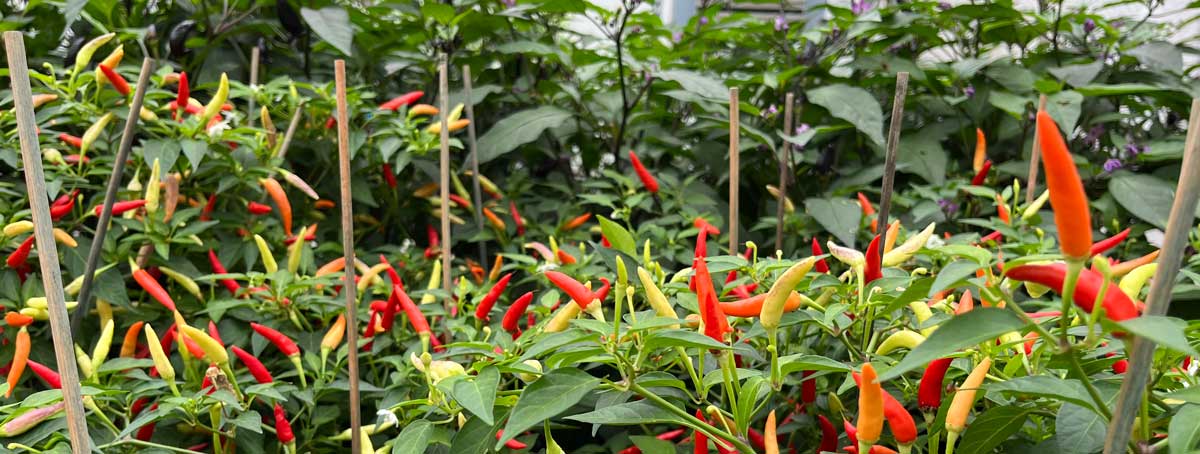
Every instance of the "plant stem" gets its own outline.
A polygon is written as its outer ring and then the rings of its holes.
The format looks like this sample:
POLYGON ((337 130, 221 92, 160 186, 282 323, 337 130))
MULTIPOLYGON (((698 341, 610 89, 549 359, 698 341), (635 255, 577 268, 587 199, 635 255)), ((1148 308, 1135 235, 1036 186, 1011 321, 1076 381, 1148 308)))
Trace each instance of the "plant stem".
POLYGON ((1098 410, 1107 420, 1111 420, 1112 414, 1104 400, 1089 378, 1084 371, 1078 357, 1072 349, 1065 353, 1069 360, 1070 365, 1073 372, 1078 375, 1080 380, 1087 390, 1090 396, 1096 405, 1098 410))
POLYGON ((1083 260, 1075 259, 1068 259, 1067 264, 1067 273, 1064 282, 1062 297, 1061 313, 1059 323, 1062 337, 1059 347, 1064 352, 1070 349, 1068 342, 1068 319, 1078 279, 1084 264, 1083 260))
POLYGON ((644 398, 652 402, 684 419, 693 428, 706 432, 715 438, 719 438, 733 444, 738 451, 744 453, 755 453, 754 449, 743 441, 732 435, 695 417, 687 412, 637 384, 631 381, 628 389, 638 394, 644 398))

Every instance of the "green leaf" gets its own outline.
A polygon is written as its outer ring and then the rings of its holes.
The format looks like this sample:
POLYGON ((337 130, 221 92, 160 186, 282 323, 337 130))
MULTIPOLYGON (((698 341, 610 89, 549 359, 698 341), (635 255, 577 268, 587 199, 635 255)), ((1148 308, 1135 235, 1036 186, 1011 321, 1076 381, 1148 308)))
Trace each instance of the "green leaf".
POLYGON ((1126 52, 1126 55, 1132 56, 1138 59, 1142 64, 1155 71, 1162 71, 1176 73, 1182 72, 1183 64, 1183 57, 1182 52, 1178 46, 1164 41, 1150 41, 1126 52))
POLYGON ((496 442, 495 449, 499 450, 504 443, 545 420, 553 417, 575 405, 596 387, 600 383, 598 379, 581 370, 573 368, 563 368, 554 370, 542 376, 523 390, 506 424, 503 437, 496 442))
POLYGON ((1031 101, 1029 97, 1017 95, 1001 90, 991 90, 988 95, 988 100, 991 105, 1006 112, 1017 119, 1022 118, 1027 110, 1027 106, 1031 101))
POLYGON ((848 121, 877 145, 884 145, 883 128, 883 116, 880 104, 869 92, 861 88, 840 84, 836 84, 815 89, 808 92, 809 100, 813 103, 823 107, 835 117, 848 121))
POLYGON ((181 150, 178 142, 171 140, 155 140, 144 143, 141 150, 143 159, 148 168, 152 166, 155 159, 159 160, 160 170, 162 175, 168 174, 170 169, 172 169, 180 154, 181 150))
POLYGON ((1030 93, 1036 80, 1036 78, 1033 72, 1021 66, 1008 62, 990 64, 985 72, 987 76, 991 78, 1009 90, 1016 93, 1030 93))
POLYGON ((802 354, 795 354, 779 358, 780 369, 783 374, 790 374, 795 372, 808 370, 817 371, 850 371, 851 368, 840 362, 823 356, 802 354))
POLYGON ((1064 91, 1048 96, 1046 109, 1048 114, 1052 117, 1062 130, 1067 131, 1073 130, 1080 116, 1084 96, 1077 91, 1064 91))
POLYGON ((609 242, 613 248, 632 257, 637 257, 636 242, 630 233, 622 226, 602 216, 597 216, 603 235, 609 242))
POLYGON ((685 421, 678 416, 646 400, 639 400, 601 408, 594 411, 568 417, 566 419, 593 424, 612 425, 668 424, 673 423, 682 425, 685 421))
POLYGON ((1047 71, 1069 85, 1076 87, 1084 86, 1092 82, 1104 67, 1104 62, 1101 60, 1097 60, 1091 63, 1074 65, 1069 65, 1057 68, 1051 68, 1047 71))
POLYGON ((932 286, 929 290, 928 297, 974 275, 981 266, 976 262, 968 260, 956 260, 943 268, 937 275, 932 286))
POLYGON ((1104 445, 1106 430, 1106 422, 1104 417, 1087 408, 1066 402, 1060 408, 1055 421, 1055 438, 1058 443, 1059 453, 1068 454, 1091 454, 1100 451, 1104 445))
POLYGON ((646 344, 645 348, 649 349, 669 347, 701 348, 702 349, 730 349, 728 345, 717 341, 705 335, 695 331, 681 330, 680 329, 657 332, 651 335, 646 338, 646 344))
POLYGON ((1195 349, 1191 346, 1185 333, 1188 325, 1184 320, 1165 316, 1145 315, 1117 323, 1131 333, 1149 340, 1173 350, 1195 356, 1200 356, 1195 349))
POLYGON ((428 446, 428 441, 433 431, 433 425, 428 419, 417 419, 406 426, 394 440, 392 447, 391 454, 423 454, 428 446))
POLYGON ((835 236, 842 245, 853 248, 862 217, 861 209, 856 202, 846 198, 827 199, 819 198, 807 198, 805 202, 805 211, 816 219, 824 229, 835 236))
POLYGON ((1169 216, 1174 197, 1174 187, 1169 183, 1152 175, 1144 174, 1134 174, 1126 172, 1119 172, 1110 179, 1108 187, 1109 192, 1121 206, 1137 217, 1157 227, 1165 229, 1169 216))
POLYGON ((190 163, 193 172, 197 171, 199 166, 207 154, 209 149, 207 143, 202 141, 189 139, 187 140, 182 140, 179 142, 182 147, 183 153, 190 163))
POLYGON ((1200 440, 1200 424, 1196 424, 1200 417, 1200 405, 1187 404, 1182 406, 1179 410, 1171 419, 1168 429, 1168 438, 1169 454, 1187 454, 1194 453, 1197 444, 1200 440))
POLYGON ((478 140, 479 163, 484 163, 510 152, 520 146, 535 140, 547 129, 558 127, 573 116, 572 112, 553 106, 542 106, 535 108, 524 110, 514 113, 500 120, 478 140))
POLYGON ((466 409, 489 425, 494 425, 492 417, 493 409, 500 378, 499 370, 493 366, 489 366, 482 369, 476 377, 462 376, 456 376, 442 381, 436 387, 445 392, 466 409))
POLYGON ((977 308, 965 314, 950 319, 944 323, 923 342, 911 351, 894 367, 881 374, 878 380, 883 381, 898 377, 907 372, 923 367, 931 361, 951 354, 960 349, 993 339, 1003 334, 1020 329, 1024 324, 1017 316, 1008 310, 993 308, 977 308))
POLYGON ((354 30, 348 13, 341 7, 331 6, 317 10, 306 8, 301 8, 301 14, 305 21, 314 31, 318 36, 347 56, 352 56, 353 38, 354 30))
POLYGON ((901 139, 899 156, 897 160, 903 172, 920 176, 928 182, 934 184, 941 184, 945 181, 948 158, 947 154, 941 145, 939 138, 930 132, 921 132, 901 139))
POLYGON ((472 417, 455 434, 448 452, 459 454, 482 454, 488 452, 491 442, 494 438, 494 431, 492 425, 483 422, 480 418, 472 417))
POLYGON ((990 392, 1011 393, 1026 396, 1039 397, 1068 402, 1087 408, 1094 408, 1094 404, 1083 385, 1076 379, 1064 379, 1048 375, 1034 375, 1013 378, 1009 380, 987 384, 987 388, 990 392))
POLYGON ((1092 84, 1076 88, 1076 91, 1085 96, 1091 97, 1096 96, 1112 96, 1138 94, 1163 91, 1163 88, 1153 85, 1137 83, 1126 83, 1124 84, 1092 84))
POLYGON ((716 101, 722 101, 728 104, 729 94, 729 90, 721 81, 700 73, 688 70, 676 69, 669 69, 654 73, 655 77, 665 80, 677 82, 688 92, 716 101))
POLYGON ((640 435, 629 437, 643 454, 676 454, 674 443, 666 440, 660 440, 654 436, 640 435))
POLYGON ((962 454, 982 454, 991 453, 998 446, 1018 431, 1024 424, 1031 409, 1014 406, 1003 406, 991 408, 979 415, 971 424, 963 436, 961 444, 956 451, 962 454))

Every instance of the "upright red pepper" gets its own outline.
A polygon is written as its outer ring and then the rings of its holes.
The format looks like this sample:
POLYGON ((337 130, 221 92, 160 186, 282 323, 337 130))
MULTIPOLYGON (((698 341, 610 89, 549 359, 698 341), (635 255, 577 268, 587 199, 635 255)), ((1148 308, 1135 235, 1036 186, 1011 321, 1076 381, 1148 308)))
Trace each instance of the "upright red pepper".
POLYGON ((992 166, 992 160, 988 160, 983 163, 981 167, 976 173, 973 177, 971 181, 971 185, 977 186, 981 185, 985 182, 989 172, 992 166))
MULTIPOLYGON (((138 429, 135 435, 135 438, 141 441, 150 441, 154 433, 156 426, 156 421, 151 421, 138 429)), ((158 407, 158 403, 155 403, 149 407, 149 411, 155 411, 158 407)))
MULTIPOLYGON (((828 273, 829 269, 828 265, 823 257, 814 264, 814 268, 817 272, 822 273, 828 273)), ((819 256, 825 254, 819 243, 819 242, 815 236, 812 240, 812 256, 819 256)))
MULTIPOLYGON (((695 430, 692 438, 694 447, 693 448, 693 454, 708 454, 709 451, 708 446, 708 439, 704 432, 699 430, 695 430)), ((701 421, 705 421, 705 417, 703 411, 697 408, 695 415, 695 417, 701 421)))
POLYGON ((1058 231, 1060 246, 1065 256, 1073 260, 1082 260, 1087 258, 1092 246, 1092 237, 1090 211, 1087 197, 1073 159, 1057 126, 1047 112, 1043 110, 1037 113, 1037 127, 1046 181, 1058 231))
POLYGON ((430 259, 437 256, 439 252, 440 239, 437 231, 431 224, 427 224, 427 228, 426 230, 428 241, 428 245, 424 254, 426 259, 430 259))
POLYGON ((1091 246, 1090 255, 1096 255, 1101 254, 1115 247, 1125 240, 1131 232, 1131 228, 1127 228, 1122 231, 1108 238, 1097 242, 1091 246))
MULTIPOLYGON (((214 274, 228 274, 228 272, 215 253, 211 248, 209 251, 209 260, 214 274)), ((219 280, 227 289, 232 294, 236 296, 241 288, 239 283, 235 280, 226 278, 219 280)))
POLYGON ((28 358, 31 347, 31 340, 26 327, 21 327, 16 336, 13 357, 7 376, 7 382, 8 388, 5 394, 6 399, 11 397, 28 362, 28 358))
POLYGON ((104 75, 113 86, 116 91, 123 96, 128 96, 131 90, 127 81, 118 73, 114 69, 103 64, 97 65, 104 75))
POLYGON ((233 346, 231 349, 239 359, 247 368, 256 381, 261 384, 272 383, 274 378, 269 371, 258 358, 248 352, 237 346, 233 346))
POLYGON ((709 234, 714 235, 720 235, 720 230, 704 218, 699 216, 693 219, 693 226, 698 229, 708 231, 709 234))
POLYGON ((923 412, 930 413, 935 413, 941 404, 944 378, 947 371, 954 358, 941 358, 931 361, 925 370, 920 381, 918 392, 918 405, 923 412))
POLYGON ((659 184, 655 178, 644 166, 633 150, 629 150, 629 154, 632 165, 639 178, 648 191, 652 193, 657 193, 659 189, 659 184))
MULTIPOLYGON (((1061 263, 1041 265, 1022 265, 1010 268, 1005 271, 1006 276, 1015 280, 1034 282, 1050 288, 1058 293, 1062 293, 1068 265, 1061 263)), ((1079 276, 1075 292, 1073 296, 1074 303, 1085 311, 1091 312, 1104 282, 1104 277, 1100 274, 1089 269, 1082 269, 1079 276)), ((1108 318, 1115 321, 1121 321, 1137 317, 1139 313, 1137 306, 1124 292, 1117 289, 1109 289, 1105 294, 1102 304, 1108 318)))
POLYGON ((511 333, 515 333, 519 330, 518 323, 521 316, 524 315, 529 305, 533 301, 534 293, 531 291, 524 294, 514 301, 506 311, 502 320, 502 328, 511 333))
POLYGON ((496 302, 503 293, 507 286, 513 274, 512 272, 506 274, 497 281, 483 298, 477 307, 475 313, 475 317, 480 320, 485 320, 489 319, 489 313, 496 302))
POLYGON ((190 93, 188 80, 186 72, 180 71, 179 76, 177 94, 175 101, 176 108, 173 114, 175 118, 178 118, 179 110, 185 108, 189 105, 189 101, 190 93))
POLYGON ((391 297, 394 298, 407 315, 414 330, 420 334, 429 335, 431 332, 427 319, 423 313, 405 292, 401 286, 397 285, 393 285, 393 289, 391 297))
POLYGON ((9 255, 6 261, 7 265, 11 268, 18 268, 26 262, 33 246, 35 238, 35 235, 30 235, 19 245, 17 249, 9 255))
POLYGON ((816 372, 812 370, 806 370, 802 372, 801 393, 801 402, 807 405, 816 402, 817 397, 816 384, 815 379, 808 378, 816 372))
POLYGON ((176 304, 167 292, 162 287, 153 276, 152 276, 144 269, 140 269, 133 270, 133 278, 150 296, 163 305, 172 312, 176 312, 176 304))
POLYGON ((556 286, 565 293, 577 304, 582 308, 586 308, 595 297, 593 293, 578 281, 560 272, 551 270, 545 272, 545 276, 556 286))
POLYGON ((224 348, 225 344, 221 338, 219 331, 215 323, 210 320, 207 326, 208 334, 219 344, 224 348))
POLYGON ((510 212, 517 230, 517 234, 522 237, 525 233, 525 222, 517 209, 514 201, 510 200, 509 206, 510 212))
POLYGON ((391 189, 395 189, 398 184, 394 171, 390 164, 385 162, 381 164, 381 172, 386 182, 391 189))
POLYGON ((216 193, 209 195, 205 204, 201 211, 199 218, 202 221, 207 221, 211 219, 211 213, 215 207, 216 197, 216 193))
POLYGON ((880 236, 876 235, 870 243, 866 251, 866 262, 864 268, 864 278, 866 285, 878 279, 882 278, 881 257, 879 250, 880 244, 880 236))
POLYGON ((705 335, 719 342, 724 342, 726 334, 732 332, 726 316, 723 312, 719 303, 711 277, 706 265, 706 258, 696 258, 693 267, 696 273, 697 295, 702 320, 704 324, 705 335))

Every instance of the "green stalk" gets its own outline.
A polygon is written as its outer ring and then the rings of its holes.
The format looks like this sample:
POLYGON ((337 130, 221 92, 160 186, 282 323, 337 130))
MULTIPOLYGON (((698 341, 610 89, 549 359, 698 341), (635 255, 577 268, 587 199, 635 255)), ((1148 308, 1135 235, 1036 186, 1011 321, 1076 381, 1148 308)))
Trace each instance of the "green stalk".
POLYGON ((1062 314, 1059 322, 1063 343, 1058 347, 1065 350, 1064 347, 1069 348, 1066 344, 1068 337, 1068 318, 1073 302, 1073 298, 1078 280, 1078 278, 1083 268, 1084 264, 1083 260, 1075 259, 1067 259, 1067 274, 1065 278, 1062 296, 1062 314))
POLYGON ((640 385, 631 381, 628 389, 640 395, 644 398, 652 402, 684 419, 690 426, 696 429, 707 433, 714 438, 719 438, 733 445, 739 452, 746 453, 755 453, 754 449, 741 440, 727 432, 709 424, 699 419, 657 395, 647 390, 640 385))
POLYGON ((1093 384, 1082 368, 1081 364, 1078 357, 1073 350, 1069 350, 1065 355, 1068 357, 1072 372, 1079 376, 1080 381, 1082 382, 1096 406, 1106 420, 1112 420, 1112 415, 1105 401, 1093 384))

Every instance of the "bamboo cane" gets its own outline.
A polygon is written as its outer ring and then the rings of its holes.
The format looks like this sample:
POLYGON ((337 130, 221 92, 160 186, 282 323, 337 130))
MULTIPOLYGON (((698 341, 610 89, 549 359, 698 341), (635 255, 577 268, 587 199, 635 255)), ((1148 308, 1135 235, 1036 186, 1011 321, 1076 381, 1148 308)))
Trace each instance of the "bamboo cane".
MULTIPOLYGON (((449 171, 449 130, 448 121, 449 109, 448 68, 447 57, 443 54, 439 67, 440 136, 440 187, 441 209, 442 263, 442 284, 445 291, 449 292, 451 288, 451 255, 452 247, 449 214, 449 188, 450 184, 449 171)), ((450 304, 448 298, 446 304, 450 304)))
MULTIPOLYGON (((788 172, 790 168, 788 164, 790 155, 792 151, 792 147, 791 143, 785 140, 782 144, 779 159, 779 187, 778 185, 779 196, 777 202, 777 224, 775 242, 775 250, 780 251, 782 247, 784 220, 786 215, 785 206, 785 201, 787 197, 787 181, 789 178, 788 172)), ((788 93, 785 98, 784 121, 784 135, 792 135, 793 129, 793 107, 795 102, 793 93, 788 93)))
POLYGON ((349 123, 346 90, 345 61, 340 59, 335 61, 335 83, 337 110, 337 128, 340 178, 341 220, 343 243, 343 253, 345 264, 343 291, 345 298, 346 336, 348 346, 349 382, 349 396, 351 427, 351 440, 352 452, 360 452, 361 440, 361 423, 359 385, 359 372, 356 313, 357 307, 354 261, 355 257, 353 231, 350 158, 349 153, 349 123))
MULTIPOLYGON (((878 219, 878 226, 883 231, 883 235, 887 235, 888 218, 893 190, 897 156, 902 124, 904 105, 906 99, 909 76, 909 72, 898 72, 896 78, 896 85, 887 140, 887 145, 878 219)), ((886 248, 879 247, 880 261, 886 248)), ((886 242, 886 238, 882 239, 886 242)))
POLYGON ((739 189, 740 175, 740 119, 739 96, 738 87, 730 88, 729 119, 729 240, 729 254, 737 254, 739 249, 738 244, 739 189))

